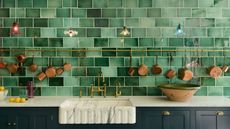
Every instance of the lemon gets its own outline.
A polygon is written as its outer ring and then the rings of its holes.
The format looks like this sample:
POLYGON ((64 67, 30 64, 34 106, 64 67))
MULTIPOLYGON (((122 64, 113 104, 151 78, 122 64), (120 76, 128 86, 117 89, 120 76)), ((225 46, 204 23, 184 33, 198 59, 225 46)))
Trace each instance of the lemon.
POLYGON ((26 101, 26 99, 25 98, 21 98, 20 103, 25 103, 26 101))
POLYGON ((21 99, 22 98, 17 97, 15 100, 16 103, 20 103, 21 99))
POLYGON ((14 101, 15 103, 15 98, 9 98, 9 102, 13 103, 14 101))
POLYGON ((4 86, 0 86, 0 91, 4 91, 5 90, 4 86))

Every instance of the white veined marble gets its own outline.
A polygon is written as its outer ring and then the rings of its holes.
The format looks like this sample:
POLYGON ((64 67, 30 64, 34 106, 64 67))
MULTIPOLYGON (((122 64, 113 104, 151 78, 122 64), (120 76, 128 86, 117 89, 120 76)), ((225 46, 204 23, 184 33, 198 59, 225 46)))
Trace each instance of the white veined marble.
POLYGON ((136 110, 135 106, 133 106, 129 100, 130 99, 68 99, 61 104, 59 108, 59 123, 62 124, 132 124, 136 123, 136 110))

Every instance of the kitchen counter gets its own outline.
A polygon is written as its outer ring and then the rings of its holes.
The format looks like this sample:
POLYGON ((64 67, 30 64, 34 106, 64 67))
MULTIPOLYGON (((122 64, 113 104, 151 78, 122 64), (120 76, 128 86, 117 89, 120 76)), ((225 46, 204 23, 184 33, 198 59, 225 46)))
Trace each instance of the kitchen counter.
MULTIPOLYGON (((130 99, 133 105, 137 107, 230 107, 230 98, 221 96, 195 96, 190 100, 186 102, 180 102, 170 101, 165 98, 167 97, 161 96, 131 96, 120 96, 122 97, 117 97, 119 98, 130 99)), ((59 105, 67 99, 72 98, 82 99, 87 98, 91 98, 89 97, 81 97, 83 98, 75 97, 64 97, 60 96, 52 97, 54 96, 51 96, 47 97, 37 97, 30 99, 25 103, 10 103, 6 100, 4 101, 0 101, 0 107, 59 107, 59 105)), ((105 99, 115 98, 111 96, 109 96, 105 99)), ((95 97, 93 98, 99 98, 104 99, 106 98, 100 97, 95 97)))

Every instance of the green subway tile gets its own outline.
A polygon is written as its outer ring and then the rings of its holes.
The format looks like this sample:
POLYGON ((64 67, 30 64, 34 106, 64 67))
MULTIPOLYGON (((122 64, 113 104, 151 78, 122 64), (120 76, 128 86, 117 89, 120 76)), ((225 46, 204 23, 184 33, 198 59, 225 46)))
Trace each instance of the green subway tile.
POLYGON ((101 72, 101 68, 87 68, 87 76, 98 76, 98 72, 99 74, 101 72))
POLYGON ((206 15, 206 9, 204 8, 193 8, 192 11, 192 17, 205 17, 206 15))
POLYGON ((6 27, 11 27, 13 22, 15 21, 15 19, 9 18, 7 19, 5 19, 3 20, 5 28, 6 27))
POLYGON ((108 45, 108 38, 95 38, 94 41, 94 46, 97 47, 107 47, 108 45))
POLYGON ((215 25, 215 19, 213 18, 204 18, 206 19, 201 19, 200 21, 201 27, 214 27, 215 25))
POLYGON ((0 9, 0 17, 9 17, 10 13, 9 15, 9 9, 5 9, 4 8, 0 9))
POLYGON ((41 37, 56 37, 56 29, 52 28, 41 28, 41 37))
POLYGON ((12 77, 8 78, 10 77, 6 77, 4 78, 3 79, 3 85, 7 87, 8 86, 18 86, 18 79, 16 77, 12 77))
POLYGON ((199 0, 198 3, 199 7, 213 7, 214 5, 214 0, 199 0))
POLYGON ((56 10, 54 9, 41 9, 41 18, 52 18, 56 17, 56 10))
MULTIPOLYGON (((207 8, 207 12, 206 17, 215 18, 221 17, 221 15, 220 15, 222 12, 222 10, 219 8, 207 8)), ((224 11, 223 11, 223 15, 224 15, 224 11)))
POLYGON ((161 90, 159 88, 151 87, 147 87, 147 92, 148 96, 161 96, 162 94, 161 90))
POLYGON ((94 59, 92 58, 80 58, 80 66, 94 66, 94 59))
POLYGON ((82 96, 88 96, 88 94, 89 90, 85 87, 73 87, 73 96, 80 96, 80 91, 82 91, 82 96))
POLYGON ((18 47, 18 45, 17 38, 3 38, 3 46, 6 47, 18 47))
POLYGON ((48 4, 48 7, 54 8, 55 7, 62 7, 62 0, 54 0, 56 1, 52 0, 47 0, 48 4))
POLYGON ((117 77, 117 68, 115 67, 102 67, 101 70, 104 76, 107 77, 117 77))
POLYGON ((139 86, 139 77, 125 77, 125 86, 139 86))
POLYGON ((117 9, 117 17, 131 17, 131 9, 117 9))
POLYGON ((198 90, 195 94, 195 96, 207 96, 208 95, 207 91, 208 93, 207 88, 208 87, 200 87, 202 88, 198 90))
POLYGON ((109 66, 109 58, 95 58, 95 66, 109 66))
POLYGON ((93 47, 94 45, 94 40, 91 38, 80 38, 79 41, 79 47, 85 48, 88 47, 93 47))
POLYGON ((9 37, 10 31, 10 29, 8 28, 1 28, 0 31, 0 35, 3 37, 9 37))
POLYGON ((33 7, 47 7, 47 0, 38 0, 40 1, 36 0, 33 0, 33 7))
POLYGON ((18 7, 32 7, 32 2, 34 1, 30 0, 21 0, 19 1, 18 2, 18 7))
POLYGON ((168 1, 166 0, 154 0, 154 3, 155 7, 167 7, 167 5, 168 1))
POLYGON ((153 45, 154 40, 151 38, 140 38, 139 41, 139 46, 146 47, 147 46, 152 47, 153 45))
POLYGON ((216 21, 216 26, 219 27, 229 27, 230 25, 230 21, 229 23, 230 19, 228 18, 217 18, 216 21))
MULTIPOLYGON (((225 47, 225 42, 229 43, 227 42, 229 42, 229 39, 227 38, 216 38, 215 41, 215 46, 218 47, 225 47)), ((227 45, 228 45, 229 44, 227 44, 227 45)))
POLYGON ((200 38, 200 46, 209 47, 213 47, 214 45, 214 39, 212 38, 200 38))
POLYGON ((122 58, 110 58, 110 60, 109 61, 111 62, 109 62, 110 66, 118 66, 116 67, 120 66, 124 66, 124 59, 122 58))
POLYGON ((62 66, 63 64, 63 59, 61 58, 50 58, 49 61, 52 65, 53 66, 57 67, 58 66, 62 66))
POLYGON ((222 78, 218 78, 216 81, 216 86, 229 86, 230 79, 227 77, 220 77, 222 78))
POLYGON ((92 6, 92 0, 78 0, 78 7, 81 8, 91 8, 92 6))
POLYGON ((115 86, 119 84, 121 85, 119 86, 124 86, 124 78, 122 77, 111 77, 110 80, 110 86, 115 86))
POLYGON ((154 46, 159 47, 168 46, 168 39, 166 38, 155 38, 154 41, 154 46))
POLYGON ((139 27, 139 19, 137 18, 129 18, 131 19, 126 19, 126 25, 129 27, 139 27))
POLYGON ((79 27, 79 19, 73 18, 69 19, 64 19, 64 27, 74 28, 75 27, 79 27))
POLYGON ((121 38, 110 38, 109 41, 109 46, 111 47, 115 47, 119 48, 120 47, 124 47, 124 42, 123 44, 124 40, 121 38))
POLYGON ((57 15, 56 13, 57 17, 70 17, 70 9, 58 8, 56 11, 57 15))
POLYGON ((63 46, 66 48, 77 48, 78 46, 79 41, 78 40, 80 39, 73 37, 67 37, 63 38, 63 46))
POLYGON ((136 96, 146 96, 147 94, 147 88, 145 87, 133 87, 133 95, 136 96))
POLYGON ((95 22, 95 27, 108 27, 108 23, 109 25, 108 20, 109 19, 95 19, 94 24, 95 22))
POLYGON ((115 56, 116 56, 116 52, 113 52, 117 50, 114 48, 102 48, 103 51, 102 54, 103 57, 108 56, 108 57, 115 56))
POLYGON ((126 38, 125 37, 124 42, 125 47, 137 47, 138 45, 138 39, 136 38, 126 38))
MULTIPOLYGON (((119 67, 118 66, 117 71, 118 76, 129 76, 128 71, 128 66, 127 68, 123 67, 119 67)), ((135 71, 135 73, 136 73, 136 72, 135 71)))
POLYGON ((72 52, 68 52, 69 50, 69 48, 57 48, 57 56, 64 56, 62 57, 68 56, 72 56, 72 52))
POLYGON ((34 19, 34 27, 48 27, 48 19, 44 18, 42 19, 34 19))
POLYGON ((133 9, 131 10, 132 14, 131 12, 131 17, 146 17, 147 15, 147 10, 145 9, 133 9))
POLYGON ((18 41, 20 47, 33 47, 33 40, 30 38, 19 38, 18 41))
POLYGON ((26 86, 28 81, 33 81, 33 78, 31 77, 19 77, 19 78, 18 82, 19 86, 24 86, 25 87, 26 86))
POLYGON ((184 0, 184 7, 198 7, 198 0, 192 0, 194 1, 188 0, 184 0))
POLYGON ((40 17, 40 9, 26 9, 26 17, 40 17))
POLYGON ((152 0, 139 0, 139 7, 152 7, 152 0))
POLYGON ((91 86, 91 84, 94 84, 94 77, 80 77, 80 86, 91 86))
POLYGON ((121 87, 122 95, 123 96, 131 96, 132 94, 132 87, 121 87))
POLYGON ((207 31, 208 37, 222 37, 223 33, 223 29, 221 28, 208 28, 207 31))
POLYGON ((161 9, 161 16, 164 17, 176 17, 177 15, 177 9, 175 8, 165 8, 161 9))
POLYGON ((0 76, 10 76, 11 75, 8 71, 7 69, 0 69, 0 76))
POLYGON ((146 37, 146 29, 144 28, 133 28, 132 31, 132 37, 146 37))
POLYGON ((198 18, 186 18, 185 23, 187 28, 188 27, 199 27, 200 25, 200 19, 198 18))
POLYGON ((162 33, 160 28, 148 28, 147 31, 147 37, 159 37, 163 34, 160 33, 162 33))
POLYGON ((63 47, 63 39, 61 38, 50 38, 49 41, 49 47, 63 47))
POLYGON ((110 28, 102 28, 101 33, 101 37, 107 38, 116 37, 116 29, 110 28))
POLYGON ((101 9, 87 9, 87 17, 101 17, 101 9))
POLYGON ((5 7, 15 7, 15 0, 2 0, 4 8, 5 7))
POLYGON ((93 27, 94 25, 94 20, 92 19, 80 19, 79 21, 80 27, 93 27))
POLYGON ((155 78, 153 77, 140 77, 139 82, 140 86, 149 86, 150 87, 155 86, 155 78))
MULTIPOLYGON (((191 32, 192 32, 191 35, 194 36, 199 37, 199 36, 203 37, 207 36, 207 34, 206 30, 207 32, 206 28, 193 28, 191 32)), ((208 31, 208 36, 210 34, 208 31)), ((212 35, 212 34, 211 33, 211 35, 212 35)))
POLYGON ((80 79, 77 77, 65 77, 64 80, 64 86, 73 86, 71 87, 81 86, 79 85, 80 83, 80 79))
POLYGON ((64 82, 62 81, 64 81, 63 77, 56 77, 52 78, 49 78, 49 86, 63 86, 64 82))
POLYGON ((167 18, 156 18, 155 21, 156 27, 169 27, 169 19, 167 18))
POLYGON ((109 0, 108 3, 108 7, 122 7, 122 0, 109 0))
POLYGON ((152 9, 148 9, 147 12, 147 16, 150 17, 161 17, 161 8, 150 8, 152 9))
POLYGON ((169 7, 182 7, 183 5, 183 0, 170 0, 172 1, 167 1, 168 8, 169 7))
POLYGON ((107 6, 107 0, 99 0, 101 1, 96 0, 92 0, 93 2, 93 8, 106 8, 107 6))
POLYGON ((230 96, 230 87, 225 87, 223 88, 224 94, 222 95, 226 96, 230 96))
POLYGON ((43 96, 56 96, 57 95, 57 91, 56 87, 42 87, 41 90, 42 91, 41 94, 43 96))
MULTIPOLYGON (((134 67, 138 67, 140 64, 141 59, 140 56, 135 57, 132 57, 132 66, 134 67)), ((130 65, 130 58, 126 58, 125 61, 125 66, 129 67, 130 65)), ((142 54, 138 53, 139 55, 143 54, 142 55, 144 54, 140 53, 142 54)), ((134 56, 135 54, 133 53, 132 55, 134 56)), ((137 55, 138 54, 136 54, 136 55, 137 55)), ((144 61, 145 61, 145 60, 144 59, 144 61)))
POLYGON ((192 10, 189 8, 178 8, 178 16, 181 17, 191 17, 191 16, 192 12, 191 14, 192 10))
POLYGON ((29 37, 40 37, 40 29, 38 28, 27 28, 26 31, 26 36, 29 37))
POLYGON ((72 17, 83 18, 81 17, 86 17, 87 15, 86 9, 73 9, 72 12, 72 17))
MULTIPOLYGON (((222 16, 225 17, 230 17, 229 12, 230 14, 230 9, 223 9, 222 12, 223 12, 222 16)), ((221 10, 220 11, 221 13, 221 10)), ((220 15, 219 14, 219 16, 220 16, 220 15)))
POLYGON ((73 68, 72 71, 72 76, 86 76, 87 72, 87 69, 86 68, 78 67, 77 68, 73 68))
POLYGON ((101 29, 94 28, 92 29, 87 29, 87 37, 101 37, 101 29))
POLYGON ((184 46, 183 39, 181 38, 169 38, 169 46, 184 46))
POLYGON ((48 23, 49 21, 49 27, 63 27, 63 19, 61 18, 49 18, 48 21, 49 19, 48 23))
POLYGON ((116 9, 102 9, 102 17, 106 17, 115 18, 116 16, 116 9))
POLYGON ((124 19, 109 19, 110 25, 110 27, 123 27, 124 25, 124 19))
POLYGON ((33 20, 32 19, 28 19, 22 18, 24 19, 19 19, 20 28, 21 27, 32 27, 33 25, 32 26, 33 20))
POLYGON ((11 96, 19 96, 19 87, 12 87, 11 90, 11 96))
POLYGON ((57 96, 73 96, 73 88, 71 87, 57 87, 57 96))
MULTIPOLYGON (((227 38, 228 37, 230 36, 230 28, 224 28, 223 32, 223 36, 227 38)), ((229 46, 228 44, 227 46, 229 46)), ((225 44, 225 46, 226 46, 226 45, 225 44)))
POLYGON ((34 41, 34 46, 37 47, 48 47, 48 39, 46 38, 35 38, 34 41))
POLYGON ((141 18, 140 21, 140 27, 146 28, 150 28, 155 27, 155 19, 153 18, 141 18))
POLYGON ((10 16, 13 17, 26 17, 26 9, 25 8, 21 8, 15 9, 16 8, 11 8, 10 11, 10 16))
POLYGON ((63 7, 77 7, 78 3, 78 1, 76 0, 69 0, 67 1, 63 1, 63 7))
POLYGON ((214 6, 217 7, 228 7, 228 2, 229 4, 228 0, 214 0, 214 6))
POLYGON ((222 96, 223 94, 223 87, 208 87, 208 95, 211 96, 222 96))
POLYGON ((138 3, 137 0, 126 0, 123 6, 128 7, 138 7, 138 3))

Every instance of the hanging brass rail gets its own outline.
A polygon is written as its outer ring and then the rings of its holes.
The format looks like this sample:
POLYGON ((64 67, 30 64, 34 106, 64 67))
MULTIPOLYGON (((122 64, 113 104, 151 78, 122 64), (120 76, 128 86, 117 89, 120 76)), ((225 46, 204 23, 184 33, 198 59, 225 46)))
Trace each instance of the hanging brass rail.
MULTIPOLYGON (((128 47, 127 50, 109 50, 110 48, 102 50, 95 50, 89 49, 91 50, 86 49, 82 48, 84 49, 74 50, 60 50, 60 48, 50 48, 53 50, 43 50, 27 49, 23 50, 19 49, 0 49, 0 52, 131 52, 129 51, 136 52, 200 52, 198 53, 207 52, 230 52, 230 48, 229 50, 187 50, 183 49, 179 50, 161 50, 163 49, 157 50, 132 50, 134 49, 130 50, 128 47)), ((121 49, 127 49, 125 48, 118 48, 121 49)))

